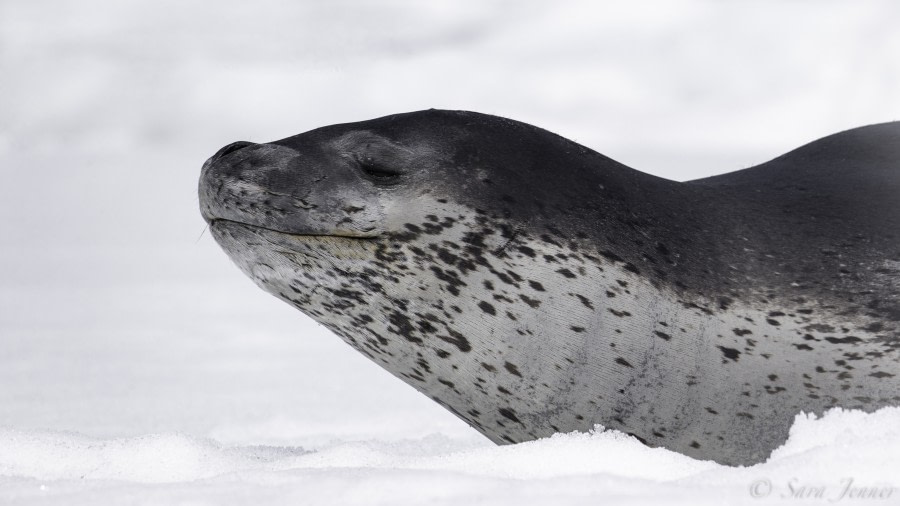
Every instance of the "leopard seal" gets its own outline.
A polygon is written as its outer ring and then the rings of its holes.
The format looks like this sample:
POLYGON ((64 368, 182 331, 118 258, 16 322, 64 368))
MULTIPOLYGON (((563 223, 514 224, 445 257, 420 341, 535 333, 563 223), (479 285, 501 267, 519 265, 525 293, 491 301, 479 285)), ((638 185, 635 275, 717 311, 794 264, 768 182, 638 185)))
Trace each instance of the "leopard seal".
POLYGON ((270 143, 237 142, 224 147, 203 165, 199 186, 200 208, 215 240, 256 285, 305 313, 384 368, 446 408, 496 443, 517 443, 561 432, 590 430, 595 424, 629 433, 647 444, 730 465, 757 464, 783 442, 797 412, 818 413, 835 406, 871 411, 900 403, 900 122, 863 127, 823 138, 758 166, 696 181, 676 182, 636 171, 581 145, 528 124, 473 112, 428 110, 324 127, 270 143))

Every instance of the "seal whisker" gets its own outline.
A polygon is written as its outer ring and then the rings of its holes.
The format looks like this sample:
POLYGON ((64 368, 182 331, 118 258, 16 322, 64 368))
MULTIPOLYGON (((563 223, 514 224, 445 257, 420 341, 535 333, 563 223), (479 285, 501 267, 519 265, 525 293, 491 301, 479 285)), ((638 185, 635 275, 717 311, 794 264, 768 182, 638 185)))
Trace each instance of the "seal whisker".
POLYGON ((199 242, 209 227, 209 226, 207 223, 202 230, 200 234, 197 238, 195 242, 195 243, 199 243, 199 242))

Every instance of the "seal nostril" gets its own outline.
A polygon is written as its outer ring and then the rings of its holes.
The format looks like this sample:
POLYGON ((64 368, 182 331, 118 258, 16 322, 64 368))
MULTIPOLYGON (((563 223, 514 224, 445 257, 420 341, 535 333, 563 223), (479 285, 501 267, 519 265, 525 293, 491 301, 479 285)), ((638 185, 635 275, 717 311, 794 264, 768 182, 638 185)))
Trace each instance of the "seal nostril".
POLYGON ((238 141, 227 145, 219 150, 213 157, 214 160, 220 158, 244 148, 250 146, 254 145, 256 144, 251 142, 245 141, 238 141))

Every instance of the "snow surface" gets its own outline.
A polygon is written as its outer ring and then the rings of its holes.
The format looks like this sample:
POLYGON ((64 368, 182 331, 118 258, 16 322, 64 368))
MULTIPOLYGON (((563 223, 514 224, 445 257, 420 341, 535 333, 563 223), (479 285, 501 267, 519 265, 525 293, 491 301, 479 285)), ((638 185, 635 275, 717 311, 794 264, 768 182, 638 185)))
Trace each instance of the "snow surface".
POLYGON ((746 468, 732 468, 689 458, 666 450, 649 448, 614 430, 556 435, 547 439, 503 447, 438 434, 396 441, 343 439, 306 446, 226 445, 209 438, 170 433, 111 439, 96 439, 77 434, 36 430, 0 430, 0 496, 10 503, 63 501, 67 504, 94 504, 121 501, 153 503, 188 503, 208 501, 218 504, 270 503, 275 504, 540 504, 545 502, 583 504, 594 502, 716 504, 758 504, 761 498, 897 504, 900 496, 896 473, 900 448, 900 408, 885 408, 874 414, 832 409, 821 418, 798 416, 789 440, 764 464, 746 468))
POLYGON ((306 317, 260 291, 231 264, 205 231, 197 209, 196 181, 201 163, 220 146, 235 140, 269 141, 327 124, 431 107, 468 109, 507 116, 548 128, 642 170, 681 180, 748 167, 821 136, 851 127, 900 118, 900 4, 891 1, 621 2, 238 2, 81 0, 0 3, 0 459, 0 504, 734 504, 851 502, 840 495, 848 480, 873 496, 854 500, 866 504, 900 504, 900 413, 894 408, 871 414, 833 411, 819 421, 800 416, 787 443, 764 465, 732 469, 646 446, 617 433, 572 434, 498 448, 437 405, 369 362, 306 317))

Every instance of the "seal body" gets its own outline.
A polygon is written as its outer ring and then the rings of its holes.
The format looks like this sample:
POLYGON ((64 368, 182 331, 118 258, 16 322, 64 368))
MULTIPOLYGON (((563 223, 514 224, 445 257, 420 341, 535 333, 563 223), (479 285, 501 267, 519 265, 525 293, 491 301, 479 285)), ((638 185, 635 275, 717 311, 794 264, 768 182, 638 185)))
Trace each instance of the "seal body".
POLYGON ((200 206, 214 237, 237 265, 263 289, 301 310, 396 376, 420 390, 496 443, 513 443, 600 425, 632 434, 646 444, 732 465, 759 463, 784 441, 796 413, 819 413, 836 406, 870 411, 900 402, 900 123, 874 125, 826 137, 757 167, 691 182, 674 182, 636 171, 578 144, 526 124, 471 112, 430 110, 326 127, 267 144, 237 143, 225 147, 204 165, 200 181, 200 206))

